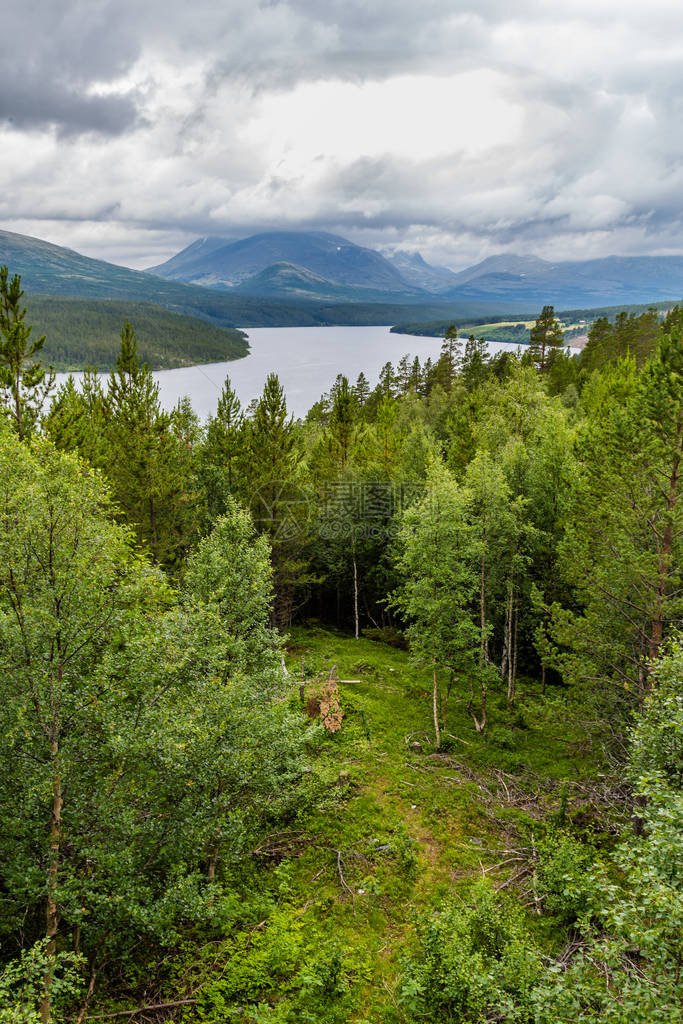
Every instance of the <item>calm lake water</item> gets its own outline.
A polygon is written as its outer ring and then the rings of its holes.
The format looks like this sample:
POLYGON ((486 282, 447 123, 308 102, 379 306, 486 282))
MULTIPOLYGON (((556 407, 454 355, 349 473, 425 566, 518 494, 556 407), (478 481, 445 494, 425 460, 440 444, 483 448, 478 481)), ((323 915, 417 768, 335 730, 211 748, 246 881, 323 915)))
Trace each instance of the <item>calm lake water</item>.
MULTIPOLYGON (((250 354, 242 359, 155 372, 154 376, 160 387, 160 398, 165 408, 171 409, 183 395, 188 395, 195 410, 203 420, 214 412, 227 374, 244 407, 261 393, 267 376, 271 372, 277 373, 285 390, 289 410, 296 416, 303 416, 315 401, 330 388, 338 373, 343 373, 353 382, 362 370, 373 387, 381 369, 388 360, 396 364, 406 353, 412 358, 417 355, 422 363, 430 356, 435 360, 440 353, 441 339, 392 334, 389 327, 306 327, 258 328, 248 330, 250 354)), ((517 345, 491 342, 488 351, 516 350, 517 345)), ((67 374, 57 374, 58 382, 66 378, 67 374)))

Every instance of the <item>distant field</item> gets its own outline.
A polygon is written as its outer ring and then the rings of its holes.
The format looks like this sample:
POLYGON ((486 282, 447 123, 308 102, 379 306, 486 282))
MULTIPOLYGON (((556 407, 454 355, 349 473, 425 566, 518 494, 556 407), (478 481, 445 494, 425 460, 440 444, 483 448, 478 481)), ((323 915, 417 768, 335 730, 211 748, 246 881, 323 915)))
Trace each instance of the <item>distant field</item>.
POLYGON ((47 335, 42 359, 60 371, 79 370, 89 363, 106 372, 114 367, 119 349, 121 328, 129 320, 135 329, 141 358, 155 370, 237 359, 248 354, 249 346, 244 333, 236 329, 221 327, 193 317, 171 312, 155 304, 117 300, 99 300, 31 295, 26 297, 27 321, 33 325, 33 336, 47 335))
MULTIPOLYGON (((450 326, 455 326, 460 334, 467 335, 471 334, 486 340, 524 344, 529 341, 529 329, 534 325, 537 314, 524 313, 517 319, 512 319, 510 312, 505 316, 484 319, 480 318, 443 319, 420 322, 401 322, 390 328, 393 333, 417 336, 442 337, 450 326)), ((585 334, 591 322, 600 317, 605 317, 613 321, 619 312, 642 313, 656 306, 661 314, 674 306, 675 302, 665 303, 660 302, 598 307, 556 311, 556 317, 565 324, 563 330, 568 336, 585 334)))

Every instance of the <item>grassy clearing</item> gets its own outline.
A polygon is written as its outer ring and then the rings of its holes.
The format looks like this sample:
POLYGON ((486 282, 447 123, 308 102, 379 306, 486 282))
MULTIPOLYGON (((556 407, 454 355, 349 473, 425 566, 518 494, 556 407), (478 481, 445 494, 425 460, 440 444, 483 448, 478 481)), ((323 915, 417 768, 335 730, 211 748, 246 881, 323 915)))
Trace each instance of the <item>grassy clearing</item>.
MULTIPOLYGON (((298 825, 304 832, 274 842, 268 884, 249 911, 243 906, 241 916, 255 919, 222 947, 218 980, 203 987, 199 1005, 188 1012, 187 1021, 231 1020, 234 1006, 249 1007, 243 1020, 289 1022, 300 1021, 407 1024, 410 1020, 401 1001, 402 961, 415 946, 417 918, 454 896, 464 898, 483 873, 513 894, 516 864, 501 864, 509 847, 523 845, 540 822, 559 813, 564 782, 578 798, 582 784, 597 769, 583 734, 567 717, 561 698, 542 698, 533 682, 522 680, 518 707, 508 712, 501 694, 491 694, 489 734, 483 739, 476 734, 460 694, 450 701, 447 752, 436 753, 431 736, 431 699, 429 675, 411 667, 407 653, 388 645, 316 628, 292 630, 286 661, 294 684, 305 664, 305 702, 318 675, 336 666, 340 678, 360 681, 339 684, 344 717, 341 731, 325 738, 317 764, 328 782, 325 805, 298 825)), ((533 906, 525 912, 539 944, 549 947, 562 940, 551 918, 532 914, 533 906)), ((292 700, 301 701, 295 684, 292 700)))

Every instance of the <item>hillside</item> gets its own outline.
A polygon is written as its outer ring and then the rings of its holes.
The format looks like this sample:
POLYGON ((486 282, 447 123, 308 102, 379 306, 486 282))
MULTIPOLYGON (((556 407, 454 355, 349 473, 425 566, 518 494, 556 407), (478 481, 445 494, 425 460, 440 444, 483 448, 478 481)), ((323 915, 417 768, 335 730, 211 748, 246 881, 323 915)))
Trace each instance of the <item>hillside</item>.
POLYGON ((367 302, 380 302, 395 301, 403 304, 413 298, 413 294, 397 288, 391 292, 368 285, 339 283, 327 279, 303 267, 287 262, 278 262, 242 282, 236 288, 239 292, 272 297, 287 297, 312 301, 367 302))
POLYGON ((141 358, 154 369, 164 369, 201 363, 238 359, 248 354, 249 347, 244 333, 235 329, 220 327, 196 318, 174 313, 154 304, 116 300, 94 300, 32 295, 27 299, 28 321, 32 324, 34 338, 44 333, 47 339, 43 352, 44 361, 59 370, 79 370, 89 363, 104 371, 114 368, 120 345, 120 331, 127 319, 131 322, 136 332, 141 358))

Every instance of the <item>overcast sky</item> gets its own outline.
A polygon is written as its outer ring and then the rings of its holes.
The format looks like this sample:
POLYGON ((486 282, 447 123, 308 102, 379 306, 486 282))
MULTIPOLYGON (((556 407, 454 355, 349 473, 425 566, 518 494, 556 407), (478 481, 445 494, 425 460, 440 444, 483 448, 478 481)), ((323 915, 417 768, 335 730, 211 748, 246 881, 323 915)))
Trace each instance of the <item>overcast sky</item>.
POLYGON ((75 248, 83 253, 140 268, 160 262, 200 235, 236 236, 276 228, 301 227, 331 230, 373 247, 419 249, 428 260, 458 268, 498 251, 533 253, 553 259, 619 254, 683 252, 683 19, 679 0, 565 0, 561 3, 526 0, 296 0, 25 0, 4 10, 0 49, 0 226, 75 248))

